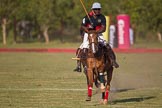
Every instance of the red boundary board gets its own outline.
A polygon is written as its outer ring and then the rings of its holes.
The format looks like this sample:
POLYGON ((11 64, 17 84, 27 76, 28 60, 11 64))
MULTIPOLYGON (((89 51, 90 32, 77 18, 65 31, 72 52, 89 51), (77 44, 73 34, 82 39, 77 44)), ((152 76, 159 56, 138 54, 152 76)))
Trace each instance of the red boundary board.
MULTIPOLYGON (((0 53, 5 52, 39 52, 54 53, 75 53, 76 51, 76 49, 70 49, 56 48, 0 48, 0 53)), ((124 49, 115 49, 117 48, 113 49, 116 53, 162 53, 162 49, 152 49, 138 48, 124 49)))

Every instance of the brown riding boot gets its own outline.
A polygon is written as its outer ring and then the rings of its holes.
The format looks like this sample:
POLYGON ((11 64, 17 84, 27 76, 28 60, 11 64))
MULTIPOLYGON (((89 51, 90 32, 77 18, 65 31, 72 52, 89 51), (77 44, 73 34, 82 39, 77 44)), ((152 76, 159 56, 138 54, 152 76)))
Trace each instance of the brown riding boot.
POLYGON ((110 46, 111 45, 107 44, 106 47, 108 55, 110 58, 112 62, 112 65, 116 68, 120 67, 119 66, 119 65, 116 61, 116 57, 114 52, 110 46))

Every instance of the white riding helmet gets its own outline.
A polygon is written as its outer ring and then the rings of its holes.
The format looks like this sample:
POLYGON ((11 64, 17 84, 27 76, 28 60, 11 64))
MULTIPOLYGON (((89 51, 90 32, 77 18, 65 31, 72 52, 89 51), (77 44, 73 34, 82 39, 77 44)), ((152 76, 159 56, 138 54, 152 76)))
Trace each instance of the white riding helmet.
POLYGON ((101 8, 101 4, 97 2, 93 3, 91 10, 92 9, 99 8, 100 9, 101 8))

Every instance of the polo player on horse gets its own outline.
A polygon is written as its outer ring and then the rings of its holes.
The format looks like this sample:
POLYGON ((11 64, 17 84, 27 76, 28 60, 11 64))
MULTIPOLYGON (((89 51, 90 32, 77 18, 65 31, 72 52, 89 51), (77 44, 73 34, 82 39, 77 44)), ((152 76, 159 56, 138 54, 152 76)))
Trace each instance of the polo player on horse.
MULTIPOLYGON (((104 38, 102 33, 105 32, 106 28, 106 20, 105 16, 101 14, 101 4, 97 2, 93 3, 91 10, 93 10, 90 13, 83 18, 81 26, 81 29, 80 29, 83 36, 83 43, 80 45, 79 50, 82 50, 83 50, 83 51, 82 55, 78 54, 77 55, 78 58, 82 58, 82 59, 84 58, 85 60, 87 53, 89 47, 88 34, 91 30, 95 30, 95 31, 98 35, 98 42, 103 45, 101 46, 104 47, 106 50, 105 51, 108 56, 111 60, 112 66, 115 66, 113 67, 118 68, 119 66, 117 62, 116 63, 116 58, 115 54, 110 46, 106 41, 104 38)), ((79 72, 83 71, 81 69, 81 64, 79 59, 77 62, 77 65, 76 69, 73 70, 79 72)), ((79 53, 81 51, 78 51, 78 52, 79 53)))

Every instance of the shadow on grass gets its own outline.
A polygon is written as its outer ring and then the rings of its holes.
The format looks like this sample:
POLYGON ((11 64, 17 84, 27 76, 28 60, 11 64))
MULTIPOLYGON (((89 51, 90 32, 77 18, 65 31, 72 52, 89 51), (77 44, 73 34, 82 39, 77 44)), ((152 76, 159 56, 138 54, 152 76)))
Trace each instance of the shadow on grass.
MULTIPOLYGON (((117 104, 120 103, 118 104, 123 103, 136 102, 140 102, 151 99, 156 98, 155 96, 149 96, 147 97, 142 97, 132 98, 122 99, 111 101, 109 101, 107 105, 111 105, 109 104, 113 105, 117 104)), ((101 106, 104 104, 96 103, 98 104, 88 105, 91 106, 101 106)))
POLYGON ((126 92, 130 90, 135 90, 135 88, 128 88, 126 89, 111 89, 111 92, 114 93, 122 92, 126 92))
POLYGON ((143 102, 141 101, 152 99, 157 97, 153 96, 150 96, 148 97, 141 97, 135 98, 121 99, 112 101, 113 104, 121 103, 134 102, 143 102))

